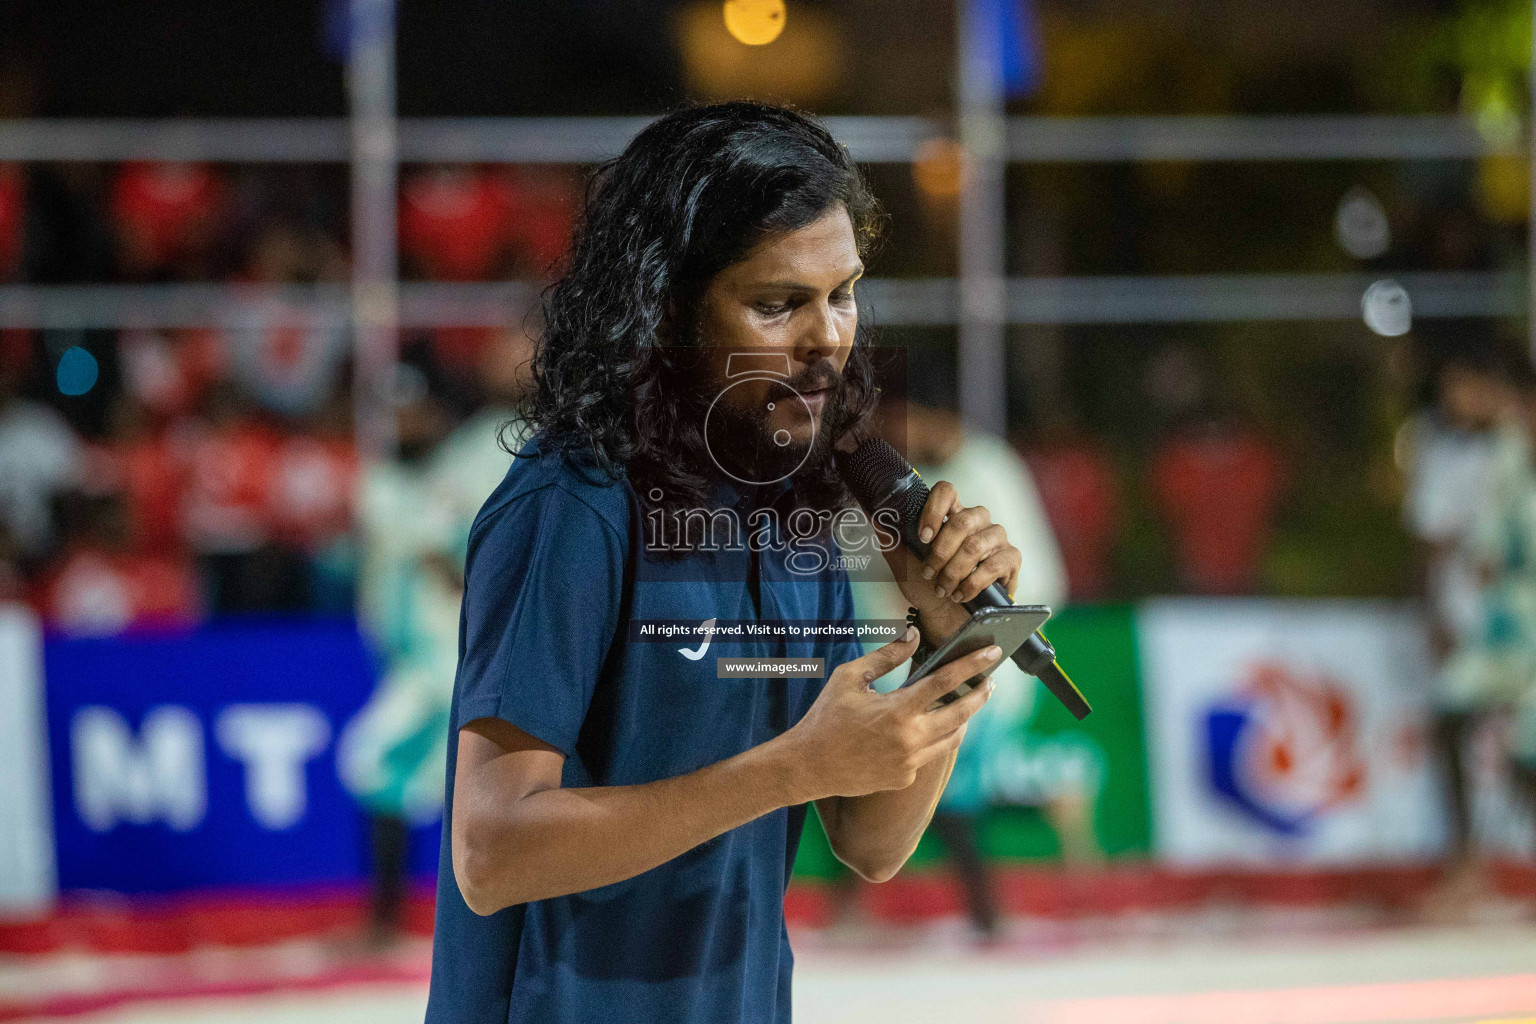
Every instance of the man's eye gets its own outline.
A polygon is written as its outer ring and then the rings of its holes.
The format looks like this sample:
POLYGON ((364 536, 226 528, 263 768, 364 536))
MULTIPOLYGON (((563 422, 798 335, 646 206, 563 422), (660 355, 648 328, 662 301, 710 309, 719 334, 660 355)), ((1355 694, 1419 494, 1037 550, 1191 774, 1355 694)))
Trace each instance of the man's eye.
POLYGON ((831 297, 834 301, 843 302, 848 302, 853 300, 853 291, 850 289, 846 291, 834 292, 831 297))
POLYGON ((755 304, 759 311, 766 315, 778 315, 788 311, 792 307, 787 303, 766 303, 760 302, 755 304))

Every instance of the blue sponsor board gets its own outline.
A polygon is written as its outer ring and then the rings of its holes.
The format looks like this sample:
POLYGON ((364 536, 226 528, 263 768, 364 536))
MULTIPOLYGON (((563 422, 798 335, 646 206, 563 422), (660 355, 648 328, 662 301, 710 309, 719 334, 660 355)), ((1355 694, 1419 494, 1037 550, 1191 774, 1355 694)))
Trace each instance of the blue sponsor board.
MULTIPOLYGON (((373 690, 376 669, 354 623, 344 621, 253 621, 209 626, 189 633, 133 635, 109 638, 49 638, 45 644, 46 699, 59 887, 63 890, 99 889, 133 893, 160 893, 188 889, 351 883, 365 877, 368 861, 366 821, 337 774, 336 740, 373 690)), ((436 867, 436 825, 416 831, 412 863, 429 871, 436 867)))

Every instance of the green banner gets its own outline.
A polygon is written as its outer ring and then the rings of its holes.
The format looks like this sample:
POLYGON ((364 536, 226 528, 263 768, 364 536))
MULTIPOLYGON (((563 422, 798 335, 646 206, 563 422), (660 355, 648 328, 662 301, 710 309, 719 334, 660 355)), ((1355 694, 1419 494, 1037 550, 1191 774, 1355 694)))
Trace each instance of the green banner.
MULTIPOLYGON (((1093 706, 1093 713, 1079 723, 1041 686, 1030 715, 1013 729, 1016 742, 999 751, 986 772, 993 805, 982 817, 982 841, 985 852, 998 859, 1039 860, 1148 856, 1152 845, 1151 813, 1133 606, 1093 606, 1064 609, 1044 630, 1066 669, 1093 706)), ((809 814, 796 865, 796 875, 827 879, 847 871, 834 859, 815 813, 809 814)), ((943 858, 942 844, 927 835, 908 864, 917 868, 943 858)))

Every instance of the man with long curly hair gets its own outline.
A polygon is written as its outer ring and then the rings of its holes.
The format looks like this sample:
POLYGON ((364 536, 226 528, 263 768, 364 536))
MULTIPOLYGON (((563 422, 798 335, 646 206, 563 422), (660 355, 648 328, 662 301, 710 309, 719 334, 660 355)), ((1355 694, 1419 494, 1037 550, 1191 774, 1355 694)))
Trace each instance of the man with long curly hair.
POLYGON ((788 1022, 792 960, 781 906, 808 804, 814 803, 836 855, 864 878, 882 882, 900 869, 929 821, 969 718, 991 693, 988 685, 930 711, 936 700, 998 659, 997 647, 975 653, 902 690, 882 695, 867 684, 950 635, 968 619, 962 604, 997 580, 1012 592, 1021 555, 981 507, 966 508, 948 483, 936 482, 921 527, 934 552, 924 563, 893 543, 883 551, 916 618, 902 638, 865 656, 853 636, 801 638, 747 628, 768 623, 843 623, 854 619, 849 579, 838 556, 836 523, 851 503, 829 455, 856 440, 875 403, 874 375, 852 292, 878 235, 879 211, 850 157, 815 119, 785 107, 739 102, 684 109, 655 121, 592 177, 567 269, 545 294, 540 344, 515 462, 472 526, 462 612, 428 1019, 434 1022, 788 1022), (796 677, 732 674, 727 658, 822 660, 796 677), (683 621, 697 628, 659 643, 648 628, 683 621))

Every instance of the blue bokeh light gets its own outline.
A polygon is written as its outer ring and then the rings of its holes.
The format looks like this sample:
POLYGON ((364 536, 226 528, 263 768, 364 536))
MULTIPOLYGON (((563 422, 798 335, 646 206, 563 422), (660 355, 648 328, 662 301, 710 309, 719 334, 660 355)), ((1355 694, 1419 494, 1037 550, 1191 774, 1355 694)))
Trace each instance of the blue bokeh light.
POLYGON ((96 384, 99 374, 99 366, 95 357, 87 350, 79 346, 72 346, 64 352, 57 366, 56 375, 57 386, 64 395, 76 396, 85 394, 96 384))

